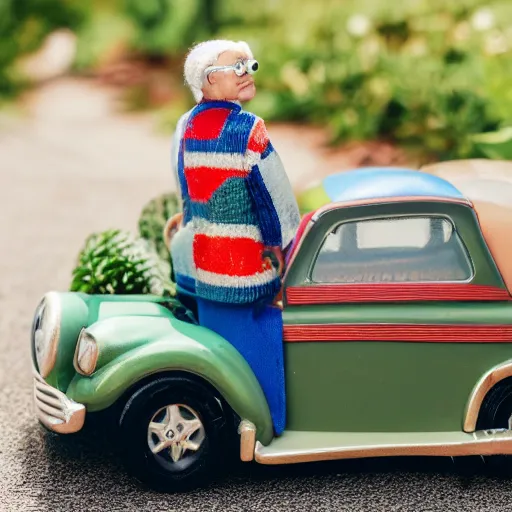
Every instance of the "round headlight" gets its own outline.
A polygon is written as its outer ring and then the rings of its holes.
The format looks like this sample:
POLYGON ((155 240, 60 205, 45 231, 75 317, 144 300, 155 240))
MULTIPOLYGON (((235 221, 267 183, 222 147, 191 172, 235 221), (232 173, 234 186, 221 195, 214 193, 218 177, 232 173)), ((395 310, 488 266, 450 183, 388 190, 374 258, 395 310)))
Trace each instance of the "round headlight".
POLYGON ((75 358, 74 365, 77 372, 83 375, 90 375, 95 371, 99 353, 97 343, 93 336, 83 329, 80 334, 75 354, 75 358))
POLYGON ((43 298, 36 310, 32 327, 32 341, 33 351, 40 375, 44 378, 48 376, 55 364, 57 353, 57 348, 60 334, 61 306, 59 296, 56 292, 49 292, 43 298))

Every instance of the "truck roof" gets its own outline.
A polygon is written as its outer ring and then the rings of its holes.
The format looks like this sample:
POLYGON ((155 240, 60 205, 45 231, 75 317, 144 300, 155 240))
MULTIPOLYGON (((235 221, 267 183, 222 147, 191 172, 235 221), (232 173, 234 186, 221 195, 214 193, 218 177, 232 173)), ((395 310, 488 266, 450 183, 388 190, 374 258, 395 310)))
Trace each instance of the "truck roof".
POLYGON ((326 176, 322 182, 322 187, 331 202, 315 212, 314 219, 327 210, 338 207, 378 203, 383 199, 395 202, 421 200, 421 199, 463 203, 475 211, 485 240, 509 291, 512 291, 512 162, 500 162, 485 160, 459 160, 427 165, 418 170, 406 168, 378 167, 356 169, 326 176))
POLYGON ((323 187, 331 202, 351 202, 368 200, 372 203, 374 199, 385 198, 392 198, 397 201, 401 197, 407 198, 414 197, 433 197, 451 199, 464 199, 464 195, 450 182, 436 175, 405 168, 363 168, 330 175, 324 178, 323 187))

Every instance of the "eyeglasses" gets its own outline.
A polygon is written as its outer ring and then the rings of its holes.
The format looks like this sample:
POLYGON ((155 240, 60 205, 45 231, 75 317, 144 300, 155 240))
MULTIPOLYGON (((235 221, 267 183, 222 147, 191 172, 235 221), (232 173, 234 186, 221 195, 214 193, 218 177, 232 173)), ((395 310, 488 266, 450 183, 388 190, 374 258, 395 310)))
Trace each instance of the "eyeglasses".
POLYGON ((223 71, 225 72, 233 70, 236 75, 240 77, 247 73, 250 74, 254 74, 259 68, 259 64, 256 60, 250 59, 243 61, 237 61, 234 65, 224 66, 210 66, 204 70, 205 78, 206 78, 212 73, 218 71, 223 71))

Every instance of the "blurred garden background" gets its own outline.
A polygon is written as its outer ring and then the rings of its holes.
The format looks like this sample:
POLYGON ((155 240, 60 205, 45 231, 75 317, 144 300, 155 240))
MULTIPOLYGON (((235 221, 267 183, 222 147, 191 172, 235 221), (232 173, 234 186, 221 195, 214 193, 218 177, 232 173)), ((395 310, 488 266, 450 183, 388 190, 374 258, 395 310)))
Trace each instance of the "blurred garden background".
POLYGON ((123 110, 152 112, 156 131, 171 133, 178 117, 194 103, 182 80, 183 59, 190 45, 208 38, 231 38, 247 40, 262 66, 257 78, 258 95, 247 107, 268 121, 314 126, 325 131, 325 143, 337 148, 363 141, 378 141, 404 151, 418 162, 471 157, 512 158, 512 57, 512 2, 508 0, 286 0, 75 0, 0 0, 0 101, 3 108, 13 107, 21 93, 60 74, 71 74, 101 81, 118 89, 123 110))

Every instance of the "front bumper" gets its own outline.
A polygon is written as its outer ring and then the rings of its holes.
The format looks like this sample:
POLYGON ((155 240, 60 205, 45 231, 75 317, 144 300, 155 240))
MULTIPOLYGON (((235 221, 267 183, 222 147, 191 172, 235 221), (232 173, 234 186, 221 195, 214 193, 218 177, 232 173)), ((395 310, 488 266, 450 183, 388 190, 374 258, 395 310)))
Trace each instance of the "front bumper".
POLYGON ((63 434, 74 433, 80 430, 84 424, 86 411, 85 406, 70 399, 63 393, 46 383, 39 373, 34 368, 34 401, 36 414, 39 421, 49 429, 55 432, 63 434))

